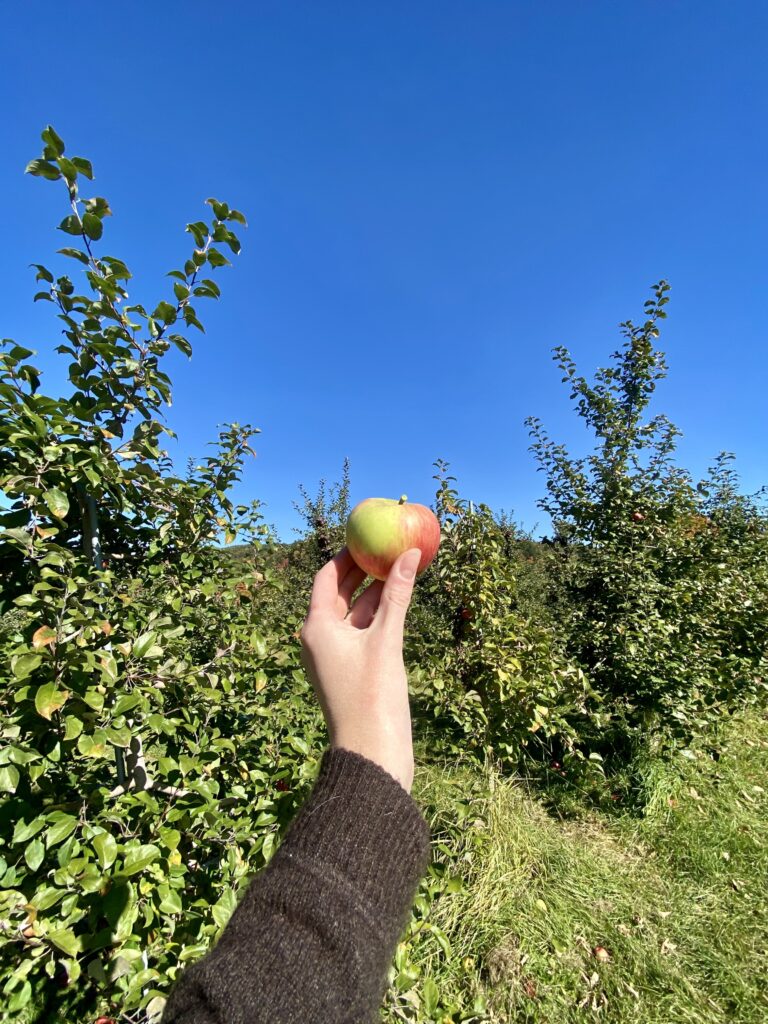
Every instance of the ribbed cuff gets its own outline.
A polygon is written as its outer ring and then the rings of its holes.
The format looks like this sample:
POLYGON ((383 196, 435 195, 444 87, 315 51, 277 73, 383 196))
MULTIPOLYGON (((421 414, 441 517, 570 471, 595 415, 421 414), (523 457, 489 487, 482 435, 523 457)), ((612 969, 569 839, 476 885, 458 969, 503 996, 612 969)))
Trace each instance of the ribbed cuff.
POLYGON ((391 900, 393 893, 414 891, 430 862, 430 835, 427 823, 414 800, 392 775, 360 754, 340 748, 325 750, 314 790, 294 819, 274 859, 279 861, 281 850, 297 855, 306 854, 346 877, 358 891, 363 902, 375 908, 391 900))

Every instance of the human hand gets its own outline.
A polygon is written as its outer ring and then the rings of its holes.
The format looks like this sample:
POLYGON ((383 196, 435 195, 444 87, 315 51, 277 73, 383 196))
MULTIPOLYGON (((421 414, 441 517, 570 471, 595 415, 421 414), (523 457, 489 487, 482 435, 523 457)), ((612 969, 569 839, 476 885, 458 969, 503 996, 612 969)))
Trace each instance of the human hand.
POLYGON ((407 682, 402 649, 405 618, 409 606, 420 555, 419 549, 411 549, 397 558, 385 582, 373 581, 349 607, 352 596, 366 577, 345 547, 316 574, 308 613, 301 630, 302 658, 323 710, 332 747, 351 750, 380 765, 410 793, 414 769, 410 711, 407 682))

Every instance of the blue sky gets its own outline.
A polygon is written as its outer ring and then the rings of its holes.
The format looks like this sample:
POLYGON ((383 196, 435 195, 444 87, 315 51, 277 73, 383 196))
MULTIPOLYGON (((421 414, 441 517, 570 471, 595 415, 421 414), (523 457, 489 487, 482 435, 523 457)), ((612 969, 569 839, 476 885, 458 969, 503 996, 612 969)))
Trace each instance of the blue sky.
POLYGON ((245 211, 250 224, 234 269, 220 273, 221 304, 201 306, 207 328, 190 361, 173 358, 174 404, 167 417, 180 438, 170 451, 181 467, 189 453, 201 457, 219 422, 250 422, 263 429, 238 496, 260 498, 285 540, 296 535, 298 486, 339 479, 343 457, 350 456, 353 502, 375 494, 431 502, 435 458, 447 459, 465 497, 511 511, 529 527, 547 522, 535 506, 544 484, 527 449, 526 415, 542 417, 553 437, 582 452, 586 439, 550 354, 554 344, 566 344, 584 372, 604 363, 619 341, 617 323, 640 314, 652 283, 665 276, 673 286, 663 341, 671 370, 655 405, 683 429, 679 461, 700 476, 720 449, 734 451, 746 490, 768 483, 767 338, 768 5, 760 0, 638 0, 634 2, 313 2, 73 4, 46 2, 2 5, 0 43, 3 334, 38 349, 52 389, 58 378, 51 352, 59 329, 48 305, 33 306, 33 261, 56 265, 49 255, 66 241, 54 228, 66 211, 59 187, 22 174, 46 123, 53 123, 71 151, 94 161, 96 191, 112 201, 106 251, 125 259, 135 274, 130 297, 150 305, 166 295, 166 273, 188 253, 184 223, 199 218, 212 194, 245 211))

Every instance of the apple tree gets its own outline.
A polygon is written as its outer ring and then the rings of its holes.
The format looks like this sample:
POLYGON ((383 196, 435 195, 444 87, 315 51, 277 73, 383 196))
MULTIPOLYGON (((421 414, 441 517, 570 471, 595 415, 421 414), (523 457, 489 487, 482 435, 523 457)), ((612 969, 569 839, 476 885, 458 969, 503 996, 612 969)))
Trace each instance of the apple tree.
POLYGON ((664 414, 648 415, 654 392, 668 370, 665 355, 656 345, 668 301, 669 284, 661 281, 646 304, 643 323, 622 323, 623 344, 591 381, 579 374, 570 353, 562 346, 553 353, 578 414, 595 437, 594 451, 584 458, 572 458, 564 446, 551 440, 538 419, 529 419, 533 452, 546 479, 547 493, 539 504, 553 519, 557 557, 554 561, 550 598, 569 657, 582 668, 601 697, 609 718, 599 741, 606 752, 624 755, 672 735, 682 744, 722 712, 762 696, 768 602, 765 571, 768 533, 765 514, 757 500, 739 497, 725 455, 717 460, 708 480, 695 485, 690 474, 675 463, 677 429, 664 414))
POLYGON ((442 538, 437 557, 419 581, 412 625, 405 642, 417 703, 430 707, 442 744, 457 752, 472 751, 481 759, 487 754, 513 767, 525 757, 555 753, 582 761, 586 758, 578 741, 585 724, 598 714, 594 695, 583 671, 566 658, 554 630, 526 614, 517 600, 519 565, 509 551, 509 523, 499 520, 485 503, 476 504, 460 497, 441 459, 436 464, 438 485, 434 508, 441 525, 442 538))
POLYGON ((172 349, 191 354, 190 331, 203 332, 201 305, 220 297, 217 275, 239 251, 243 215, 223 201, 208 199, 208 217, 188 224, 190 255, 170 272, 158 302, 143 304, 128 294, 131 270, 104 247, 111 210, 108 200, 85 189, 94 177, 90 161, 71 154, 50 126, 43 133, 43 152, 26 170, 62 188, 66 206, 56 267, 36 265, 37 301, 50 304, 62 336, 55 347, 68 383, 62 396, 46 392, 31 350, 6 339, 0 353, 0 610, 2 741, 0 752, 0 995, 8 1020, 34 1010, 42 1019, 82 1020, 99 1015, 156 1021, 173 978, 188 960, 200 956, 225 924, 236 903, 238 889, 270 858, 280 829, 290 821, 315 768, 321 721, 306 681, 289 623, 281 636, 263 632, 253 614, 257 595, 275 583, 270 572, 258 572, 253 557, 227 559, 220 547, 240 538, 255 553, 269 539, 258 502, 237 505, 229 495, 251 450, 254 427, 225 425, 207 456, 178 475, 161 443, 171 432, 162 414, 172 395, 166 357, 172 349))

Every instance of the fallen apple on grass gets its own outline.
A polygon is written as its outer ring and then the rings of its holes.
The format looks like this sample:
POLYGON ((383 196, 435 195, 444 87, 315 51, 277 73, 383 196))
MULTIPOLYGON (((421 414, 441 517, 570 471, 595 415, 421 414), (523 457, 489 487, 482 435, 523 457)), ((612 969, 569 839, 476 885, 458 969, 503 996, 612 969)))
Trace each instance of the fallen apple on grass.
POLYGON ((440 524, 434 513, 426 506, 418 504, 407 504, 407 496, 403 495, 399 500, 383 498, 368 498, 357 504, 348 517, 346 528, 346 544, 356 564, 369 575, 379 580, 385 580, 393 564, 402 553, 413 548, 421 549, 421 557, 417 570, 417 575, 423 572, 434 559, 440 543, 440 524))

